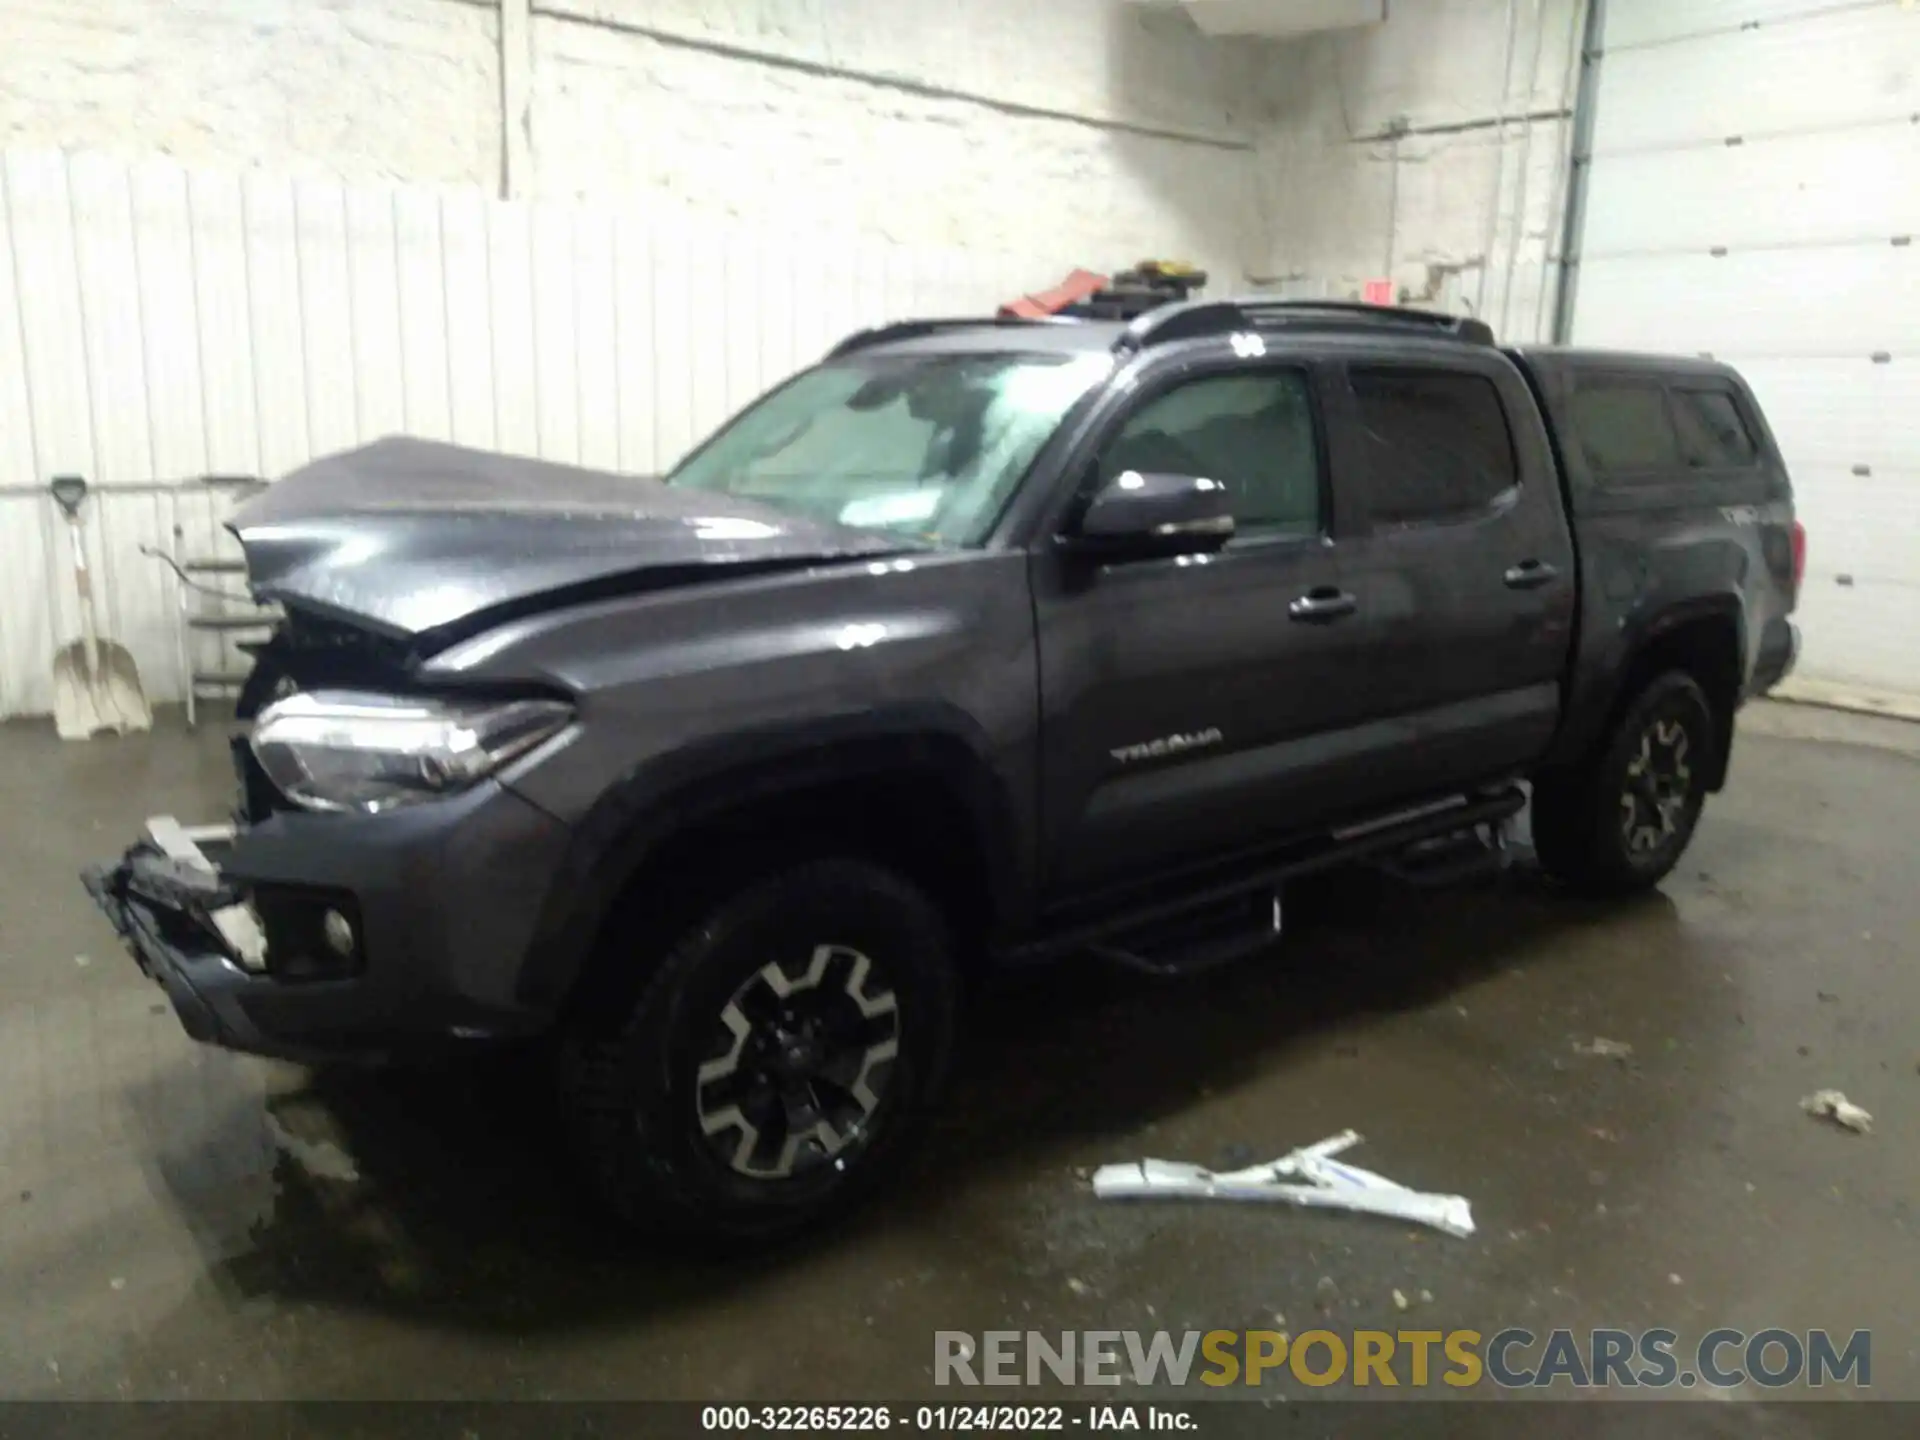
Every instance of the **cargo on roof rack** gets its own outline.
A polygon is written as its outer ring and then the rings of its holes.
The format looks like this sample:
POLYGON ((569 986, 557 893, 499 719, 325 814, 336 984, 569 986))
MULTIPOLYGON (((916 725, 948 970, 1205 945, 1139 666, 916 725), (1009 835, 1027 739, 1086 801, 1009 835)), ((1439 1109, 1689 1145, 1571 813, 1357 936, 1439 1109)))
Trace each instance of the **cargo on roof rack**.
POLYGON ((1199 301, 1162 306, 1130 322, 1115 350, 1138 350, 1152 345, 1241 331, 1283 328, 1332 330, 1347 329, 1394 329, 1482 345, 1495 344, 1494 332, 1481 320, 1429 311, 1341 301, 1286 301, 1255 296, 1236 299, 1199 301))

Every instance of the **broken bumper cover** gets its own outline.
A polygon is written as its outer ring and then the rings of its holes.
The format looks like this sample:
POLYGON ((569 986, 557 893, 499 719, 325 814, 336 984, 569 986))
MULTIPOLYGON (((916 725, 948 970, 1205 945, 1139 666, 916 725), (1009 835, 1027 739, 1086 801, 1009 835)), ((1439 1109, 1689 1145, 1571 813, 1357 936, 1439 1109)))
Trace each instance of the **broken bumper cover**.
POLYGON ((377 1059, 525 1038, 543 1030, 551 1016, 519 1000, 519 982, 569 833, 557 820, 491 781, 459 796, 382 815, 283 814, 183 853, 177 836, 206 837, 216 832, 184 831, 162 819, 116 864, 92 867, 81 879, 147 975, 162 986, 188 1035, 205 1043, 292 1060, 377 1059), (286 967, 287 916, 337 904, 354 917, 354 963, 331 974, 291 974, 286 967))
MULTIPOLYGON (((147 879, 173 879, 167 872, 172 864, 159 851, 136 847, 117 867, 95 866, 83 871, 82 884, 108 917, 144 972, 164 988, 186 1032, 195 1040, 253 1048, 236 1039, 227 1039, 233 1024, 223 1026, 202 991, 220 992, 223 969, 238 969, 209 941, 210 948, 200 952, 173 942, 165 934, 168 917, 188 918, 201 907, 190 907, 187 890, 181 887, 173 905, 148 892, 147 879)), ((235 1020, 253 1037, 242 1016, 234 1015, 235 1020)))

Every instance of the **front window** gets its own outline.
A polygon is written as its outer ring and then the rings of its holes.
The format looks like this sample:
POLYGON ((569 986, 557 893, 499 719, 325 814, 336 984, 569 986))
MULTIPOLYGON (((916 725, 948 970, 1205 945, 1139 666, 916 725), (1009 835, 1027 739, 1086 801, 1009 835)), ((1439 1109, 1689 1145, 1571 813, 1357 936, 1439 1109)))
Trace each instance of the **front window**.
POLYGON ((669 484, 756 500, 812 519, 889 532, 943 547, 979 544, 1032 461, 1072 406, 1112 365, 1108 354, 949 354, 853 355, 804 372, 742 413, 666 478, 669 484))

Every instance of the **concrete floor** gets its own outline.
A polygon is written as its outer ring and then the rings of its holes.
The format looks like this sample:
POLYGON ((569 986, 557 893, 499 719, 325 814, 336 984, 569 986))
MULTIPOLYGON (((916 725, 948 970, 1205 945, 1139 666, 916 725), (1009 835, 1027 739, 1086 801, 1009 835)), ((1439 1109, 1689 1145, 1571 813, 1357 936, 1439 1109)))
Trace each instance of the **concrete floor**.
POLYGON ((998 990, 983 1001, 945 1122, 906 1182, 843 1228, 793 1251, 729 1264, 661 1254, 614 1233, 575 1201, 524 1073, 510 1066, 436 1074, 317 1075, 194 1046, 116 944, 73 878, 82 861, 115 853, 148 812, 217 817, 228 805, 227 761, 213 731, 61 746, 44 725, 0 727, 0 1389, 5 1397, 471 1397, 907 1398, 930 1393, 933 1330, 1088 1328, 1347 1327, 1669 1326, 1692 1338, 1711 1326, 1873 1329, 1876 1393, 1920 1399, 1914 1202, 1920 1190, 1920 726, 1772 705, 1747 712, 1732 779, 1665 893, 1623 907, 1582 907, 1517 874, 1492 887, 1430 894, 1360 879, 1326 889, 1272 959, 1175 985, 1075 965, 998 990), (1256 1207, 1095 1204, 1084 1169, 1142 1155, 1244 1163, 1353 1125, 1368 1137, 1356 1159, 1409 1184, 1469 1195, 1481 1230, 1466 1242, 1355 1217, 1256 1207), (1835 1085, 1875 1113, 1874 1133, 1856 1138, 1799 1113, 1802 1095, 1835 1085), (1632 1044, 1627 1064, 1575 1052, 1595 1035, 1632 1044))

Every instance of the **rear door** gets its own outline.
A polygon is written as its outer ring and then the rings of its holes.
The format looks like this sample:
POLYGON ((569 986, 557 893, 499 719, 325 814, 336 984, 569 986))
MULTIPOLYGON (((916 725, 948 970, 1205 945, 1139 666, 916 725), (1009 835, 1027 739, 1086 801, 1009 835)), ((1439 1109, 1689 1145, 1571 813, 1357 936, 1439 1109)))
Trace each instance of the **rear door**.
POLYGON ((1575 603, 1575 558, 1551 450, 1534 401, 1519 373, 1498 351, 1461 348, 1456 352, 1388 350, 1347 359, 1332 411, 1339 468, 1360 494, 1363 519, 1347 543, 1347 576, 1366 620, 1364 669, 1367 687, 1392 735, 1380 748, 1376 785, 1400 799, 1452 792, 1517 772, 1546 751, 1557 724, 1575 603))

